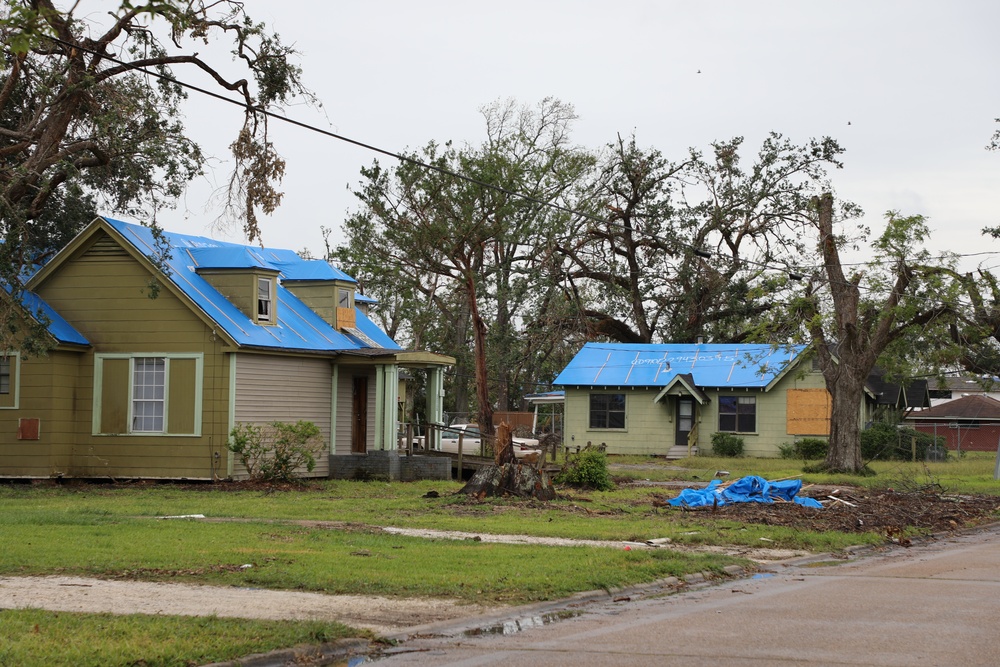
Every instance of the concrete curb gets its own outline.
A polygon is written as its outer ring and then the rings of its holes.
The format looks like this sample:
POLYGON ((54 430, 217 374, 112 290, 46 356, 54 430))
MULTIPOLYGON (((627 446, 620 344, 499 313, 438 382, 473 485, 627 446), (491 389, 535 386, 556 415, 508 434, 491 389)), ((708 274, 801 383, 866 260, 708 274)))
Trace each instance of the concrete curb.
POLYGON ((229 661, 208 664, 201 667, 279 667, 302 664, 315 665, 328 665, 334 662, 342 662, 350 657, 373 654, 371 643, 367 640, 348 638, 318 645, 302 645, 285 649, 279 649, 266 653, 249 655, 229 661))

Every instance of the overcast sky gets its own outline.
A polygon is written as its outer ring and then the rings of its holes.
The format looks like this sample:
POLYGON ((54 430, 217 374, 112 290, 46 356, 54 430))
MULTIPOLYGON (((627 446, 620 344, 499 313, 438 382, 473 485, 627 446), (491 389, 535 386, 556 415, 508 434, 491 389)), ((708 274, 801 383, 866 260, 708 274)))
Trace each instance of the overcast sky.
MULTIPOLYGON (((578 145, 594 149, 634 132, 639 143, 679 160, 690 146, 708 150, 710 142, 744 135, 747 162, 768 132, 778 131, 796 143, 831 135, 846 149, 845 168, 832 174, 837 194, 863 206, 866 224, 877 227, 885 210, 927 215, 934 234, 932 249, 971 253, 1000 251, 1000 243, 979 234, 984 225, 1000 225, 1000 152, 985 151, 999 117, 1000 3, 994 0, 908 1, 632 1, 377 1, 245 0, 246 11, 300 49, 305 81, 324 104, 322 112, 299 105, 287 110, 290 117, 393 152, 420 148, 430 140, 477 144, 485 138, 481 106, 507 97, 532 106, 548 95, 574 105, 579 117, 572 134, 578 145)), ((361 166, 391 160, 339 141, 276 123, 272 134, 288 165, 283 206, 262 224, 265 245, 323 252, 321 226, 336 228, 357 205, 348 188, 357 185, 361 166)), ((217 102, 191 99, 187 123, 193 136, 220 159, 212 175, 195 184, 177 209, 160 217, 166 229, 240 241, 240 235, 215 233, 210 226, 220 211, 209 203, 209 192, 228 174, 227 147, 241 122, 240 109, 217 102)), ((969 262, 1000 267, 999 254, 971 258, 969 262)))

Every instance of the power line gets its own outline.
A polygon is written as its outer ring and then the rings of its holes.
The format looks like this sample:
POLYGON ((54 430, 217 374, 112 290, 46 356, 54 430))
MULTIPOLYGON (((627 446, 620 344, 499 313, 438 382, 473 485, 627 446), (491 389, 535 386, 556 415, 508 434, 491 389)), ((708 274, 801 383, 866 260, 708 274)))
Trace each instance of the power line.
MULTIPOLYGON (((667 239, 637 227, 628 226, 553 202, 541 199, 434 165, 412 157, 385 149, 300 121, 281 115, 262 107, 252 105, 246 101, 237 100, 168 75, 126 62, 108 54, 54 37, 49 37, 50 40, 71 49, 77 49, 124 67, 241 108, 245 111, 254 113, 341 141, 403 162, 548 208, 612 227, 644 235, 662 242, 667 242, 688 250, 699 257, 710 259, 715 256, 768 270, 783 272, 794 280, 808 277, 802 274, 809 269, 818 270, 825 269, 827 265, 785 266, 759 262, 744 257, 734 258, 702 248, 698 248, 679 240, 667 239)), ((941 255, 936 259, 970 257, 1000 254, 1000 250, 974 253, 941 255)), ((841 263, 841 267, 864 266, 871 262, 841 263)), ((563 241, 572 237, 560 237, 563 241)))

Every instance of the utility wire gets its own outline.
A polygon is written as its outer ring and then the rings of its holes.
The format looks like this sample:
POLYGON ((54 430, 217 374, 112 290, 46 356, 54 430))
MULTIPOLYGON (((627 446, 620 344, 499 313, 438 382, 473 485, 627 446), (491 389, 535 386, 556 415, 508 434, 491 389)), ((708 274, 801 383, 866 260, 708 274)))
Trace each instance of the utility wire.
MULTIPOLYGON (((648 236, 660 241, 665 241, 690 250, 698 256, 707 259, 717 255, 724 259, 733 260, 726 255, 695 247, 677 240, 668 240, 640 228, 623 225, 608 219, 509 189, 431 164, 403 154, 394 152, 276 113, 265 108, 235 99, 165 74, 134 65, 110 55, 54 37, 48 37, 51 41, 71 49, 77 49, 124 67, 241 108, 245 111, 258 114, 313 132, 431 171, 555 210, 605 225, 648 236)), ((793 267, 768 264, 741 257, 737 261, 764 269, 784 272, 794 280, 809 277, 801 275, 809 269, 820 270, 826 265, 808 265, 804 267, 793 267)), ((999 254, 987 251, 967 254, 943 255, 937 258, 954 257, 958 258, 999 254)), ((842 263, 841 267, 864 266, 868 262, 842 263)))

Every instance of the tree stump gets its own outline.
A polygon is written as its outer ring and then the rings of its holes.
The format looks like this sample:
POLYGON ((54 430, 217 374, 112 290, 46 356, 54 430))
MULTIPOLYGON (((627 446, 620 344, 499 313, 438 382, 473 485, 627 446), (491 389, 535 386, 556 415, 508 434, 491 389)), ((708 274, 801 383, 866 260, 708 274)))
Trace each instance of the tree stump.
POLYGON ((529 465, 524 465, 514 462, 480 468, 460 491, 459 493, 476 496, 477 498, 511 496, 544 500, 552 500, 556 496, 553 484, 544 471, 540 471, 529 465))
POLYGON ((495 465, 500 466, 509 463, 517 463, 516 456, 513 449, 512 442, 512 430, 510 426, 507 422, 501 422, 498 426, 496 431, 494 453, 495 465))

